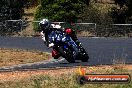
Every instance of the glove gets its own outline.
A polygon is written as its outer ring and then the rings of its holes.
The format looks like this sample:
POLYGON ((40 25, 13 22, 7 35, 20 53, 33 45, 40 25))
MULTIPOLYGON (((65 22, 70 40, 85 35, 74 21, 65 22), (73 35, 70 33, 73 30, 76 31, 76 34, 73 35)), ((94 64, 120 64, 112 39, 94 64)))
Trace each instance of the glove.
POLYGON ((43 32, 43 31, 40 33, 43 38, 45 36, 43 32))
POLYGON ((55 43, 50 43, 48 46, 49 48, 55 45, 53 44, 55 43))
POLYGON ((46 42, 45 35, 43 32, 43 31, 40 33, 42 37, 42 39, 45 43, 46 42))
POLYGON ((46 40, 45 37, 42 37, 42 39, 45 43, 46 40))

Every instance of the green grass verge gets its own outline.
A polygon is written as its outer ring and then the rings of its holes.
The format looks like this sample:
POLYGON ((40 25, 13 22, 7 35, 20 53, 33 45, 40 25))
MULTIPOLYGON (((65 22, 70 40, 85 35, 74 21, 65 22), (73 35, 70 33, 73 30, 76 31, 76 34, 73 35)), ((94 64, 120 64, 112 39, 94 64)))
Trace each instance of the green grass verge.
MULTIPOLYGON (((120 84, 88 84, 82 85, 78 84, 76 80, 77 74, 78 73, 75 73, 71 74, 62 74, 59 76, 58 77, 54 76, 54 78, 52 75, 52 77, 49 75, 39 75, 33 76, 28 79, 18 80, 20 81, 14 81, 0 82, 0 88, 132 88, 132 82, 131 82, 127 84, 122 84, 124 83, 120 84)), ((96 73, 100 73, 111 74, 111 73, 116 74, 114 73, 118 74, 117 73, 121 74, 124 73, 129 73, 132 77, 132 70, 128 70, 120 68, 115 68, 111 69, 106 69, 108 70, 104 69, 97 69, 96 73)))

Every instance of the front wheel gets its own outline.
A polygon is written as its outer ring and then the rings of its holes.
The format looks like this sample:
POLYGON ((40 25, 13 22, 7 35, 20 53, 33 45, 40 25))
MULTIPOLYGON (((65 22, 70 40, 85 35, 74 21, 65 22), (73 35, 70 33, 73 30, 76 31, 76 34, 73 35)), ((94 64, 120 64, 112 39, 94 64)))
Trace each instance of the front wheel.
POLYGON ((61 56, 65 58, 69 63, 75 63, 75 60, 72 54, 72 51, 68 50, 69 51, 64 51, 62 47, 58 47, 58 50, 61 56))

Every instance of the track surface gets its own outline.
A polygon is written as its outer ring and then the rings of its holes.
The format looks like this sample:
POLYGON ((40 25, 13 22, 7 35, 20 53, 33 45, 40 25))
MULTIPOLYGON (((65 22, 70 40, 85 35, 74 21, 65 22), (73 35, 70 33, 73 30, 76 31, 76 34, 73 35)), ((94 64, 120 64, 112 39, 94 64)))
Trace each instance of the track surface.
MULTIPOLYGON (((89 62, 85 63, 83 63, 79 61, 77 61, 77 63, 72 64, 66 63, 68 62, 63 59, 59 60, 50 60, 34 63, 21 65, 9 67, 4 67, 0 68, 1 72, 3 70, 14 70, 31 69, 38 69, 59 67, 67 67, 76 66, 83 65, 81 66, 88 65, 102 65, 106 64, 123 63, 132 64, 132 38, 79 38, 80 41, 86 50, 89 55, 90 59, 89 62)), ((0 48, 18 48, 25 49, 38 50, 48 52, 52 51, 50 50, 52 49, 48 49, 43 43, 43 42, 40 37, 33 37, 29 38, 23 37, 0 37, 0 48)))

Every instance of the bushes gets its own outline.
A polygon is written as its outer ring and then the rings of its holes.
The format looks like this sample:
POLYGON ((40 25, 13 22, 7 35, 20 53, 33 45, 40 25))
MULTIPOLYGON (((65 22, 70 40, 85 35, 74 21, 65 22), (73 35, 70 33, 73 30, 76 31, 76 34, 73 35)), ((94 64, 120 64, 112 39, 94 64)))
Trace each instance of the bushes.
MULTIPOLYGON (((41 2, 39 6, 37 8, 36 12, 34 16, 34 20, 39 20, 43 18, 47 18, 51 20, 52 21, 62 21, 71 22, 75 22, 78 17, 78 16, 82 10, 82 8, 83 8, 85 4, 81 1, 77 0, 41 0, 41 2)), ((34 29, 37 30, 38 30, 36 22, 34 25, 34 29)))
MULTIPOLYGON (((58 7, 61 5, 54 3, 52 6, 48 5, 47 6, 47 7, 38 6, 38 7, 34 16, 35 19, 33 20, 39 20, 43 18, 48 18, 53 21, 67 21, 69 20, 74 22, 78 20, 79 18, 83 21, 81 22, 87 22, 101 24, 105 25, 106 24, 111 24, 113 23, 113 19, 111 15, 112 9, 110 9, 116 6, 113 4, 107 4, 93 3, 93 2, 89 4, 89 7, 88 5, 84 5, 83 3, 83 5, 79 7, 79 4, 74 4, 74 8, 76 11, 75 13, 73 10, 73 13, 71 10, 67 11, 66 10, 68 9, 63 10, 63 8, 58 7), (80 10, 77 12, 77 7, 82 8, 84 9, 82 10, 80 10), (45 9, 48 7, 52 7, 52 9, 45 9), (49 11, 48 13, 46 12, 49 11), (72 12, 68 12, 70 11, 71 11, 72 12), (52 13, 53 12, 55 13, 52 13)), ((37 25, 35 22, 34 29, 37 30, 36 27, 37 29, 37 25)), ((59 3, 64 4, 62 1, 59 3)), ((67 3, 69 3, 68 1, 67 3)))
POLYGON ((24 12, 23 8, 24 6, 25 1, 24 3, 25 0, 7 0, 9 1, 5 0, 2 0, 2 3, 0 3, 0 19, 1 21, 6 20, 16 20, 21 19, 24 12))
POLYGON ((88 22, 92 23, 90 22, 100 24, 102 25, 114 23, 113 22, 111 15, 111 8, 115 6, 112 4, 105 4, 97 3, 93 3, 88 6, 90 7, 85 7, 82 14, 80 16, 82 17, 82 21, 84 22, 88 22))
MULTIPOLYGON (((88 0, 87 5, 83 3, 86 1, 82 0, 81 1, 83 2, 78 2, 78 0, 72 0, 74 1, 69 0, 65 1, 66 0, 48 1, 50 0, 41 0, 41 4, 38 8, 35 14, 34 19, 35 20, 39 20, 43 18, 47 18, 53 21, 62 21, 73 22, 77 22, 78 18, 79 20, 81 19, 82 21, 80 22, 83 22, 96 23, 100 25, 104 25, 116 23, 126 23, 128 22, 128 18, 131 16, 130 13, 131 13, 129 5, 131 5, 131 2, 130 4, 126 4, 127 6, 125 7, 123 5, 122 9, 116 9, 120 7, 119 6, 115 4, 109 4, 95 3, 94 0, 90 0, 92 1, 90 3, 89 0, 88 0), (129 7, 129 8, 125 8, 127 7, 129 7), (121 19, 122 18, 124 19, 121 19)), ((38 28, 36 22, 34 26, 34 29, 37 30, 36 28, 38 28)))
POLYGON ((41 4, 42 5, 38 6, 38 8, 35 14, 35 19, 42 18, 44 17, 45 18, 51 19, 53 21, 73 21, 73 19, 77 18, 77 16, 81 10, 81 9, 83 6, 83 4, 77 0, 72 1, 70 0, 64 1, 66 0, 53 0, 55 1, 51 0, 41 0, 41 4))

